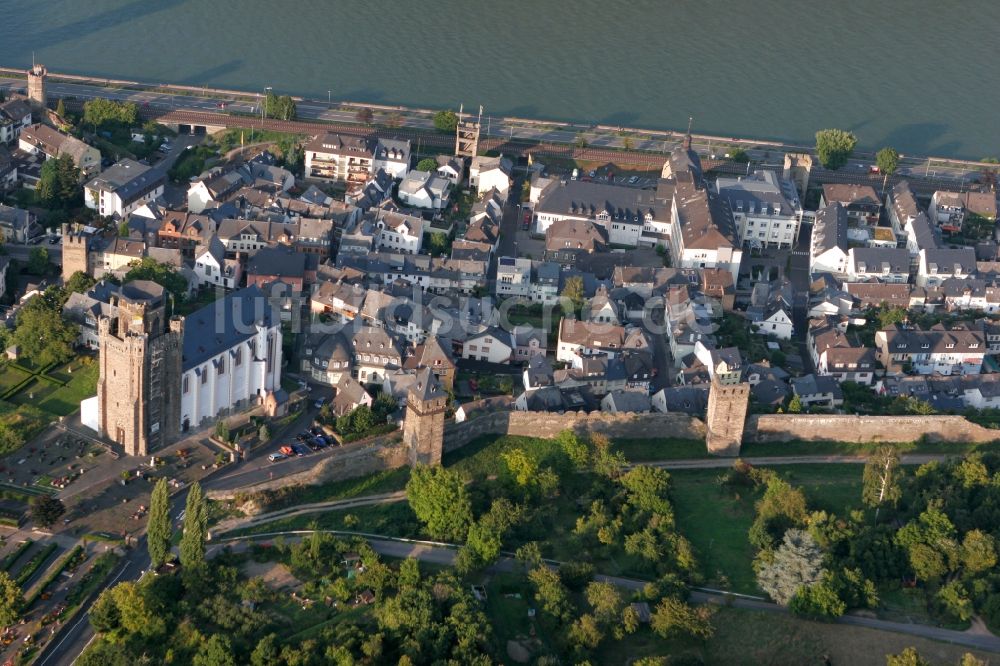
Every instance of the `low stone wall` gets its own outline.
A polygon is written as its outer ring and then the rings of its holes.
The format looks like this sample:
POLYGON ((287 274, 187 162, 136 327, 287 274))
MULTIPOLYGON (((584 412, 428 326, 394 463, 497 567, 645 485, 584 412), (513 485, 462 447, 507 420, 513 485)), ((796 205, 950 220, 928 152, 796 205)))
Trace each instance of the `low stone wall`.
POLYGON ((409 461, 406 449, 402 444, 402 432, 396 431, 352 446, 346 450, 336 452, 323 458, 314 466, 301 472, 237 489, 210 491, 206 495, 212 500, 226 500, 234 498, 237 493, 244 494, 292 485, 312 485, 362 476, 407 465, 409 461))
POLYGON ((562 414, 511 411, 490 413, 461 423, 446 423, 444 442, 444 451, 454 450, 482 435, 514 435, 544 438, 553 438, 564 430, 571 430, 581 435, 598 432, 613 438, 645 439, 650 438, 674 438, 703 440, 706 435, 705 424, 700 420, 686 415, 669 413, 631 414, 611 414, 600 412, 574 412, 562 414))
POLYGON ((931 441, 948 442, 989 442, 1000 440, 1000 431, 985 428, 971 422, 960 416, 871 416, 849 415, 806 415, 776 414, 751 416, 747 421, 746 440, 762 442, 775 441, 835 441, 856 443, 879 442, 912 442, 924 438, 931 441))

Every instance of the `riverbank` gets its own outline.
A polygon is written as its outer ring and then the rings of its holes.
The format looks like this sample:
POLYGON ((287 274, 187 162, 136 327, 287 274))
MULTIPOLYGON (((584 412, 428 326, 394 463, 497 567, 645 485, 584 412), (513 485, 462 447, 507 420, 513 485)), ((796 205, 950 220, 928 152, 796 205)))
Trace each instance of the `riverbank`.
MULTIPOLYGON (((634 127, 576 123, 511 116, 497 117, 485 114, 481 117, 482 137, 488 138, 538 141, 628 151, 668 153, 685 137, 682 132, 634 127)), ((96 77, 50 72, 47 78, 51 84, 107 89, 110 96, 130 91, 153 98, 181 96, 205 101, 201 108, 227 109, 237 113, 255 113, 259 107, 261 94, 235 89, 167 83, 149 83, 125 79, 96 77)), ((365 103, 335 99, 331 94, 326 101, 294 96, 301 118, 359 124, 359 109, 371 109, 374 125, 404 127, 416 130, 433 130, 433 116, 439 109, 365 103)), ((813 146, 752 138, 692 133, 693 145, 698 152, 711 159, 724 157, 737 149, 745 151, 755 162, 764 164, 784 153, 813 153, 813 146)), ((972 182, 985 164, 976 161, 930 156, 902 155, 900 162, 900 174, 905 176, 908 171, 928 177, 932 172, 944 179, 955 179, 960 187, 972 182)), ((860 175, 874 162, 874 153, 859 151, 852 156, 851 165, 860 175)), ((25 80, 23 69, 0 67, 0 76, 10 79, 25 80)))

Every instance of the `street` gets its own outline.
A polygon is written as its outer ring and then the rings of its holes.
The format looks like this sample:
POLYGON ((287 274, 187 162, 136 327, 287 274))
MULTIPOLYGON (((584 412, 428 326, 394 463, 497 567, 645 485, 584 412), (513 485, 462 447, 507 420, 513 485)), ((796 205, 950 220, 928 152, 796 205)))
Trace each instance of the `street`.
MULTIPOLYGON (((665 154, 680 144, 684 137, 682 132, 601 126, 485 116, 482 125, 483 145, 497 146, 518 140, 543 143, 572 145, 584 139, 588 151, 600 156, 606 149, 621 150, 627 146, 632 151, 665 154)), ((189 88, 182 92, 164 92, 168 87, 140 84, 127 88, 96 84, 96 78, 93 83, 50 80, 47 84, 50 98, 84 101, 97 97, 137 103, 147 116, 174 110, 217 114, 234 113, 253 117, 261 113, 261 94, 232 91, 210 91, 206 88, 200 96, 189 88)), ((780 156, 787 152, 811 152, 813 147, 787 143, 730 137, 693 135, 693 146, 705 160, 726 162, 725 154, 734 146, 741 147, 753 161, 758 163, 781 162, 780 156)), ((974 162, 913 157, 903 155, 896 176, 960 186, 978 177, 981 168, 974 162)), ((331 99, 327 101, 302 99, 297 101, 297 120, 358 125, 357 110, 365 105, 340 108, 341 102, 331 99)), ((435 132, 432 111, 397 107, 387 108, 374 105, 375 123, 405 130, 435 132)), ((817 166, 815 175, 830 178, 829 182, 874 182, 870 171, 875 155, 858 152, 844 168, 836 172, 827 172, 817 166)), ((26 83, 23 78, 0 75, 0 89, 24 93, 26 83)), ((873 179, 881 181, 877 173, 873 179)))

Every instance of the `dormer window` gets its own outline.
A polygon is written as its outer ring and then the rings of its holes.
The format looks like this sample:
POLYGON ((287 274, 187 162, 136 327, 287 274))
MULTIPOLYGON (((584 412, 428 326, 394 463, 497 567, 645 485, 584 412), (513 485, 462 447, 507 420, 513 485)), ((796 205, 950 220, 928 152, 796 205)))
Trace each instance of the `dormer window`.
POLYGON ((955 347, 955 343, 951 342, 945 344, 946 349, 952 349, 955 347))

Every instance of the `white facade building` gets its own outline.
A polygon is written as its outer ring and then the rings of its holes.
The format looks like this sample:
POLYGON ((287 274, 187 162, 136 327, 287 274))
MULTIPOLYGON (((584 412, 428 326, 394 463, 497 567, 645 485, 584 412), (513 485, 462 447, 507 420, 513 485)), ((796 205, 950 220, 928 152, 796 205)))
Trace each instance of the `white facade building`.
POLYGON ((123 218, 138 208, 160 197, 164 192, 165 177, 162 173, 154 172, 147 166, 130 159, 126 159, 117 163, 86 184, 84 200, 87 207, 96 210, 100 216, 115 216, 123 218))
POLYGON ((772 171, 760 170, 746 178, 719 178, 716 182, 716 189, 723 203, 728 207, 733 219, 741 244, 745 246, 791 248, 796 241, 803 214, 803 209, 794 185, 789 181, 782 180, 772 171))
POLYGON ((262 400, 269 393, 280 389, 282 350, 282 337, 279 318, 274 314, 263 293, 255 286, 232 294, 186 317, 184 322, 183 371, 181 382, 181 409, 182 429, 198 426, 232 410, 245 408, 262 400))

